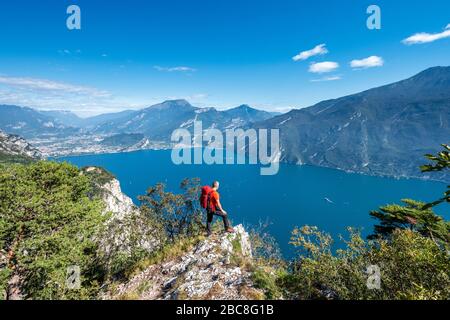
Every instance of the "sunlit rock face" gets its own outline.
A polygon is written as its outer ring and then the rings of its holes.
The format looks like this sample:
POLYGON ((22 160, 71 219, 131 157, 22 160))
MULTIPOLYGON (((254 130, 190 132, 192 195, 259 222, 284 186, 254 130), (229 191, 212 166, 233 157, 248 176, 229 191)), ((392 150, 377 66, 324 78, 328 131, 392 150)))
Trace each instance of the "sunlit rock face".
POLYGON ((0 153, 16 156, 23 156, 28 157, 32 159, 42 159, 42 155, 40 151, 34 147, 24 139, 18 135, 14 135, 8 134, 0 130, 0 153))

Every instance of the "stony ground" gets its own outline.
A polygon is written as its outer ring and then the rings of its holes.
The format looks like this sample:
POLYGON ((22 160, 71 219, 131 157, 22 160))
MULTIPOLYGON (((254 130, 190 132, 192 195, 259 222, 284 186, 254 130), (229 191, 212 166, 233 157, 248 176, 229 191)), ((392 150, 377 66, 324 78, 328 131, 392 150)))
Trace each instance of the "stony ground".
POLYGON ((251 261, 251 252, 248 234, 240 224, 235 228, 237 233, 231 234, 219 233, 201 241, 189 251, 179 257, 151 266, 114 290, 114 293, 104 298, 123 299, 215 299, 221 300, 240 299, 255 299, 262 298, 263 292, 253 287, 250 273, 246 267, 246 262, 251 261))

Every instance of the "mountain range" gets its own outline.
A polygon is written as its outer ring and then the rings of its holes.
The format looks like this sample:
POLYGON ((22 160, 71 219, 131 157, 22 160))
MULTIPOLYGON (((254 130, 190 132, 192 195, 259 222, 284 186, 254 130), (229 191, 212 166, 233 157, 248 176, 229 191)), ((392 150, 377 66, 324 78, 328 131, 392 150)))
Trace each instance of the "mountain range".
POLYGON ((0 105, 0 130, 12 134, 16 134, 26 138, 30 138, 38 136, 42 137, 50 135, 55 136, 65 136, 73 134, 78 130, 76 129, 65 125, 52 116, 43 112, 41 112, 31 108, 11 105, 0 105))
MULTIPOLYGON (((375 175, 424 177, 417 168, 426 161, 422 155, 439 151, 441 143, 449 143, 450 131, 450 67, 435 67, 426 70, 408 79, 341 98, 324 101, 308 108, 296 109, 281 115, 252 108, 246 105, 223 111, 212 108, 198 108, 183 100, 171 100, 139 110, 130 110, 83 119, 68 111, 40 111, 24 107, 0 105, 0 130, 30 138, 39 148, 39 141, 56 140, 45 146, 46 154, 58 154, 62 145, 71 140, 71 144, 65 148, 65 154, 81 149, 110 152, 114 147, 117 152, 144 148, 163 147, 169 143, 172 132, 178 128, 192 129, 194 121, 202 121, 203 129, 216 128, 220 130, 236 128, 280 129, 281 162, 313 165, 375 175), (82 146, 87 142, 96 144, 91 148, 82 146), (83 139, 72 138, 83 135, 83 139)), ((450 176, 440 173, 431 177, 448 180, 450 176)))
POLYGON ((195 107, 185 100, 170 100, 144 109, 134 111, 128 110, 116 113, 104 114, 88 118, 82 118, 69 111, 41 111, 25 107, 6 105, 0 105, 0 129, 6 132, 20 135, 26 138, 38 138, 44 135, 67 136, 83 133, 109 135, 140 134, 150 139, 160 141, 169 142, 171 134, 176 128, 190 128, 195 120, 201 120, 205 129, 212 127, 222 129, 248 126, 253 123, 268 119, 279 114, 259 110, 243 105, 229 110, 221 111, 214 108, 201 108, 195 107))
POLYGON ((43 114, 47 115, 51 117, 56 121, 60 123, 65 126, 72 127, 84 128, 88 129, 96 126, 105 122, 114 120, 128 115, 135 112, 131 110, 127 110, 115 113, 108 113, 95 116, 87 118, 82 118, 70 111, 62 110, 52 110, 50 111, 39 111, 43 114))
POLYGON ((142 134, 152 140, 169 142, 172 132, 179 128, 184 128, 188 129, 192 127, 195 121, 202 121, 203 129, 214 128, 222 130, 233 128, 249 126, 253 123, 271 118, 276 114, 255 109, 245 105, 224 111, 220 111, 214 108, 201 108, 195 107, 185 100, 173 100, 161 103, 126 115, 103 123, 93 128, 93 132, 105 134, 124 133, 142 134))

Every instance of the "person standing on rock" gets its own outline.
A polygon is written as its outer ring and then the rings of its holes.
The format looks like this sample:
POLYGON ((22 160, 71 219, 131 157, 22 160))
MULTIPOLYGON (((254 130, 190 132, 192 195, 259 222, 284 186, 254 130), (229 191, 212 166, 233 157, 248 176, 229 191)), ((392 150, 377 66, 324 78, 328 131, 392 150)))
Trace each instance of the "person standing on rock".
POLYGON ((216 215, 222 217, 224 225, 225 231, 233 234, 234 230, 231 226, 229 221, 227 212, 223 208, 220 201, 220 196, 218 192, 219 186, 219 182, 215 180, 212 184, 212 188, 207 188, 206 200, 207 222, 207 232, 208 236, 211 235, 211 224, 213 220, 213 216, 216 215))

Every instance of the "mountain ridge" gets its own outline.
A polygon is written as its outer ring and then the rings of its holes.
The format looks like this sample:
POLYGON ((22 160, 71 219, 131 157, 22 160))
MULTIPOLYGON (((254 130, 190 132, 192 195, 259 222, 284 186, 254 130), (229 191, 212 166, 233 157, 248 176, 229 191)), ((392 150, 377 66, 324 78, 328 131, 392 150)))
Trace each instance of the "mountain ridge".
POLYGON ((195 107, 186 100, 182 99, 164 101, 139 110, 126 110, 114 113, 108 113, 86 118, 82 118, 67 110, 39 110, 28 107, 11 105, 0 105, 0 129, 10 133, 22 135, 27 138, 34 138, 42 135, 65 136, 86 133, 108 133, 112 134, 133 133, 146 133, 151 137, 157 136, 160 140, 169 140, 171 132, 176 129, 173 125, 177 122, 179 126, 194 119, 198 118, 210 124, 217 123, 219 127, 230 127, 234 119, 236 123, 238 119, 243 125, 273 117, 273 113, 260 110, 244 105, 226 110, 218 110, 212 107, 204 108, 195 107), (153 134, 152 130, 154 126, 158 127, 158 122, 165 122, 161 124, 167 127, 163 133, 153 134), (150 128, 146 128, 140 123, 134 126, 127 122, 136 122, 148 120, 150 128), (154 121, 150 121, 149 117, 154 117, 154 121), (247 106, 243 111, 242 106, 247 106), (238 117, 243 115, 244 119, 238 117))
MULTIPOLYGON (((450 135, 450 67, 439 67, 426 70, 408 79, 343 97, 324 101, 310 107, 292 111, 277 117, 257 123, 254 128, 280 128, 280 142, 282 150, 282 161, 290 163, 315 165, 367 174, 393 176, 423 177, 418 167, 425 161, 422 155, 439 151, 440 145, 447 142, 450 135)), ((446 180, 450 177, 442 173, 428 176, 446 180)))
POLYGON ((70 154, 75 149, 77 154, 81 152, 118 152, 148 148, 169 148, 171 132, 179 128, 192 130, 194 121, 202 121, 203 129, 213 128, 221 130, 239 128, 280 129, 281 162, 307 164, 372 175, 427 178, 448 181, 450 177, 444 173, 422 174, 418 168, 425 160, 422 155, 439 151, 440 145, 449 142, 450 130, 450 67, 432 67, 406 79, 335 99, 325 100, 307 108, 295 109, 279 116, 244 105, 226 110, 218 110, 214 108, 199 108, 182 99, 165 101, 143 109, 99 116, 101 121, 89 127, 77 128, 66 126, 59 121, 30 108, 13 106, 0 106, 0 129, 29 138, 36 138, 30 141, 38 147, 43 146, 46 155, 70 154), (28 123, 24 121, 28 115, 31 119, 28 123))
POLYGON ((202 121, 204 129, 211 128, 223 129, 222 130, 250 125, 252 123, 272 117, 271 113, 248 107, 244 108, 238 107, 222 111, 215 108, 201 108, 193 106, 186 100, 181 99, 179 100, 168 100, 163 102, 137 111, 131 114, 100 125, 93 129, 94 133, 108 134, 113 133, 126 133, 143 134, 150 139, 159 141, 170 142, 170 138, 173 131, 179 128, 183 128, 188 129, 192 128, 194 121, 202 121))

